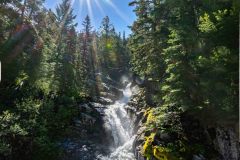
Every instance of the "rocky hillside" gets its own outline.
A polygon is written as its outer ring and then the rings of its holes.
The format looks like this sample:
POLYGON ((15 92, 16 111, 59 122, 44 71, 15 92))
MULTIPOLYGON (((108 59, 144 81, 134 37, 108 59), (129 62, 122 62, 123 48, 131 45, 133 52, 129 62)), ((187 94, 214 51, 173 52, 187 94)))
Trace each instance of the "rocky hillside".
POLYGON ((134 152, 137 160, 180 160, 239 160, 239 143, 236 130, 233 126, 229 126, 218 124, 213 125, 209 124, 204 124, 204 119, 201 119, 194 114, 194 112, 188 111, 180 111, 173 107, 166 109, 160 106, 151 106, 147 104, 144 90, 142 89, 132 100, 130 103, 131 107, 131 112, 135 110, 136 119, 135 123, 137 136, 134 143, 134 152))

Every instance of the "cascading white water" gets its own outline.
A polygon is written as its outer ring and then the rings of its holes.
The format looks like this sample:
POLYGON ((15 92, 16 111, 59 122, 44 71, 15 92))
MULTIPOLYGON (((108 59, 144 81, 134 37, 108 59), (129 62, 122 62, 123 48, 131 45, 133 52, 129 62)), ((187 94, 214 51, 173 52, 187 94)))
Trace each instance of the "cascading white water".
POLYGON ((126 110, 127 103, 129 102, 132 95, 131 87, 131 83, 129 83, 123 91, 123 97, 121 100, 117 101, 112 105, 107 106, 109 107, 105 111, 105 127, 108 132, 110 132, 112 137, 113 137, 114 143, 112 150, 112 153, 107 157, 101 157, 101 160, 136 160, 132 151, 132 145, 135 138, 133 134, 133 121, 128 114, 126 110))

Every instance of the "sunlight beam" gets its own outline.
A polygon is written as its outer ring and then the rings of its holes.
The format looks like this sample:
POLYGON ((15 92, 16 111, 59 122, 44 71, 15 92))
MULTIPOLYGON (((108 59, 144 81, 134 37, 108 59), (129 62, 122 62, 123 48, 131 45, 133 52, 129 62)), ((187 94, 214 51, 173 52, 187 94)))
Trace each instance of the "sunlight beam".
POLYGON ((96 4, 102 15, 105 15, 105 13, 102 7, 99 2, 99 0, 94 0, 94 1, 96 4))
POLYGON ((83 5, 83 0, 79 0, 79 4, 80 4, 78 12, 79 14, 79 16, 81 16, 83 12, 83 7, 84 3, 83 5))
POLYGON ((116 12, 126 23, 130 24, 131 22, 129 18, 121 11, 120 11, 116 5, 110 0, 106 0, 106 1, 116 12))
POLYGON ((90 17, 91 21, 94 27, 95 25, 96 27, 93 14, 92 7, 91 0, 86 0, 87 2, 88 13, 90 17))

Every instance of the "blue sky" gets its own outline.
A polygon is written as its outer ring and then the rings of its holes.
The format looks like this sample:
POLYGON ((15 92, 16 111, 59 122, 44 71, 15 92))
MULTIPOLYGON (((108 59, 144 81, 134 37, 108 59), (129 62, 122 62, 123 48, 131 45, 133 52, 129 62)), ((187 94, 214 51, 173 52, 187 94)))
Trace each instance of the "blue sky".
MULTIPOLYGON (((131 31, 127 26, 133 25, 132 24, 136 17, 133 11, 134 7, 129 7, 128 4, 132 0, 72 0, 73 4, 74 14, 77 15, 76 21, 78 24, 78 30, 81 30, 83 18, 84 19, 88 13, 89 17, 90 16, 92 22, 92 26, 94 26, 94 29, 99 29, 99 27, 103 18, 107 15, 108 15, 112 24, 114 25, 117 32, 121 32, 125 31, 127 36, 128 35, 132 32, 131 31)), ((57 4, 61 3, 62 0, 45 0, 45 7, 50 8, 55 11, 57 4)))

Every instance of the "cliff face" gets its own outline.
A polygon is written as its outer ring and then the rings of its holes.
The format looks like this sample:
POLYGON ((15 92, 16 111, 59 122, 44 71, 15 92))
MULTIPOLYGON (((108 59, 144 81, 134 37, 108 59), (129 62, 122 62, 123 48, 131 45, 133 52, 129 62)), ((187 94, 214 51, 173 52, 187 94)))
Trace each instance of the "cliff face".
POLYGON ((205 160, 209 159, 224 160, 240 160, 239 151, 239 141, 233 128, 224 126, 224 127, 219 124, 213 125, 209 125, 203 124, 203 121, 194 116, 191 112, 179 112, 173 109, 166 111, 159 106, 150 107, 145 101, 145 93, 141 91, 131 99, 130 106, 132 107, 131 111, 134 111, 136 118, 135 122, 136 138, 133 145, 135 155, 138 160, 163 160, 173 160, 177 159, 188 160, 205 160))
POLYGON ((214 133, 212 139, 212 141, 216 150, 217 150, 223 160, 238 160, 240 159, 239 150, 239 142, 237 141, 237 137, 233 130, 233 129, 226 128, 220 127, 215 127, 217 128, 212 128, 212 129, 214 133))

